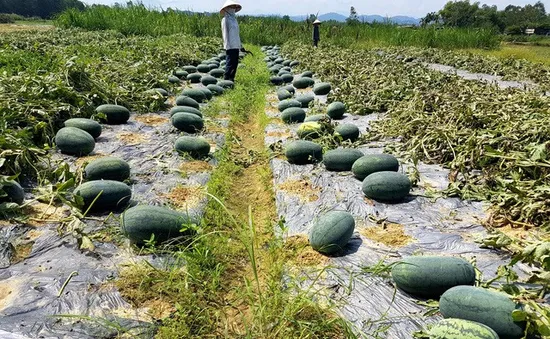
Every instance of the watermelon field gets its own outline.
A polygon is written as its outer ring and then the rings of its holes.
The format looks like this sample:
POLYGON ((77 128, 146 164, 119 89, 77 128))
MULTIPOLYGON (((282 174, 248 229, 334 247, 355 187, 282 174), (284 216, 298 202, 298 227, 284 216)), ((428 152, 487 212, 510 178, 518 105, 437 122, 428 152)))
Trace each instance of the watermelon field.
MULTIPOLYGON (((143 13, 144 21, 130 30, 134 16, 121 20, 124 10, 102 11, 104 27, 92 15, 66 12, 52 29, 10 32, 0 35, 0 338, 214 338, 550 338, 550 310, 547 292, 550 282, 550 107, 548 66, 518 59, 504 59, 460 51, 424 47, 362 44, 338 45, 328 41, 315 50, 303 41, 253 37, 254 19, 245 23, 248 54, 243 53, 235 82, 224 81, 225 53, 208 17, 182 20, 183 33, 173 32, 166 21, 152 34, 145 20, 162 20, 154 13, 143 13)), ((165 20, 178 23, 181 18, 170 14, 165 20)))

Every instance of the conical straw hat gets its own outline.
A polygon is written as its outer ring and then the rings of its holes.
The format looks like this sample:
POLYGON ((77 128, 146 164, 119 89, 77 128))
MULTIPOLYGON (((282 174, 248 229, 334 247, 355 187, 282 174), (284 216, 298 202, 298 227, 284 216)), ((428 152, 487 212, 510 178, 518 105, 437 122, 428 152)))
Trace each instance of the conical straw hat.
POLYGON ((317 19, 312 23, 315 24, 321 24, 321 21, 318 19, 317 19))
POLYGON ((235 1, 231 0, 227 0, 222 7, 220 11, 220 14, 223 14, 224 9, 231 6, 237 6, 236 11, 237 12, 239 12, 242 8, 242 6, 238 3, 235 1))

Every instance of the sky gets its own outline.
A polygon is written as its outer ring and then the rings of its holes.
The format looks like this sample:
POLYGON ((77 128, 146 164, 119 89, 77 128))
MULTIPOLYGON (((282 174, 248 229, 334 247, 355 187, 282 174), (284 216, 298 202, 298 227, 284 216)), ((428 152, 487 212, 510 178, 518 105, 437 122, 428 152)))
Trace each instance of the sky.
MULTIPOLYGON (((275 1, 255 0, 241 0, 243 14, 267 14, 294 15, 317 14, 322 14, 333 12, 348 15, 350 7, 354 5, 359 15, 371 15, 375 14, 386 16, 406 15, 420 18, 433 11, 437 11, 443 7, 447 0, 399 0, 383 1, 361 0, 279 0, 275 1)), ((219 10, 226 0, 142 0, 143 4, 147 6, 161 7, 165 9, 169 7, 200 12, 214 12, 219 10)), ((496 5, 500 10, 510 4, 517 5, 534 4, 537 0, 492 0, 490 1, 479 1, 483 4, 496 5)), ((88 4, 103 4, 126 3, 126 0, 80 0, 88 4)), ((550 11, 550 0, 544 0, 543 2, 548 11, 550 11)))

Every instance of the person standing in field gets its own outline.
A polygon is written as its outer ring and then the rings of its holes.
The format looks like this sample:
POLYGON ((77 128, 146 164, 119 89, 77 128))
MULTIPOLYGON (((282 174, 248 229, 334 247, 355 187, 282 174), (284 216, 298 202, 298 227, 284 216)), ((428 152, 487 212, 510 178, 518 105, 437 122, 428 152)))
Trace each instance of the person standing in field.
POLYGON ((313 43, 314 47, 317 47, 320 40, 320 33, 319 29, 321 22, 320 20, 316 19, 313 23, 313 43))
POLYGON ((236 17, 236 13, 242 9, 241 5, 235 1, 227 0, 223 6, 220 13, 223 17, 221 22, 223 42, 223 47, 226 51, 226 66, 224 79, 234 81, 239 61, 239 52, 243 49, 240 36, 239 26, 236 17))

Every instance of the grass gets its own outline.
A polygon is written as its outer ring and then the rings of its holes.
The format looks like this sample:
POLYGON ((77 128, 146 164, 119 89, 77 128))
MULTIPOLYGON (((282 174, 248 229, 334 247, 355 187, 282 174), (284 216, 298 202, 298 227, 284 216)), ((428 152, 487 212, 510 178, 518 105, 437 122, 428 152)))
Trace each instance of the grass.
POLYGON ((258 47, 249 47, 257 57, 248 56, 244 65, 237 73, 236 88, 210 103, 206 113, 209 117, 225 110, 230 116, 230 126, 226 137, 227 143, 217 156, 220 161, 207 186, 211 197, 203 223, 204 231, 190 247, 176 249, 172 254, 177 258, 176 264, 160 269, 139 265, 125 269, 117 283, 122 294, 137 306, 153 305, 153 311, 162 321, 156 338, 240 337, 253 338, 349 338, 354 336, 347 323, 338 317, 327 307, 311 300, 313 291, 302 291, 290 281, 282 285, 289 252, 281 238, 274 235, 277 224, 268 155, 263 144, 264 127, 268 120, 264 112, 269 76, 258 47), (162 310, 174 304, 173 310, 168 310, 169 318, 162 310))
POLYGON ((491 56, 504 59, 508 58, 521 59, 536 63, 541 63, 546 65, 550 65, 550 46, 523 44, 516 44, 505 43, 498 49, 492 50, 474 49, 466 50, 470 52, 486 56, 491 56))
MULTIPOLYGON (((219 15, 188 14, 171 11, 152 11, 142 5, 133 5, 126 7, 92 7, 83 11, 69 10, 61 14, 56 20, 56 24, 61 27, 78 27, 90 30, 115 30, 127 35, 148 35, 157 36, 183 33, 198 36, 210 36, 221 37, 219 15)), ((350 25, 334 22, 327 22, 321 29, 321 43, 329 42, 341 47, 373 45, 433 47, 449 49, 462 48, 494 48, 499 45, 500 37, 490 30, 478 29, 463 29, 403 28, 387 24, 364 24, 350 25)), ((261 45, 283 44, 290 38, 310 43, 312 31, 311 25, 306 22, 296 22, 275 17, 259 17, 239 16, 241 38, 246 42, 261 45)))

